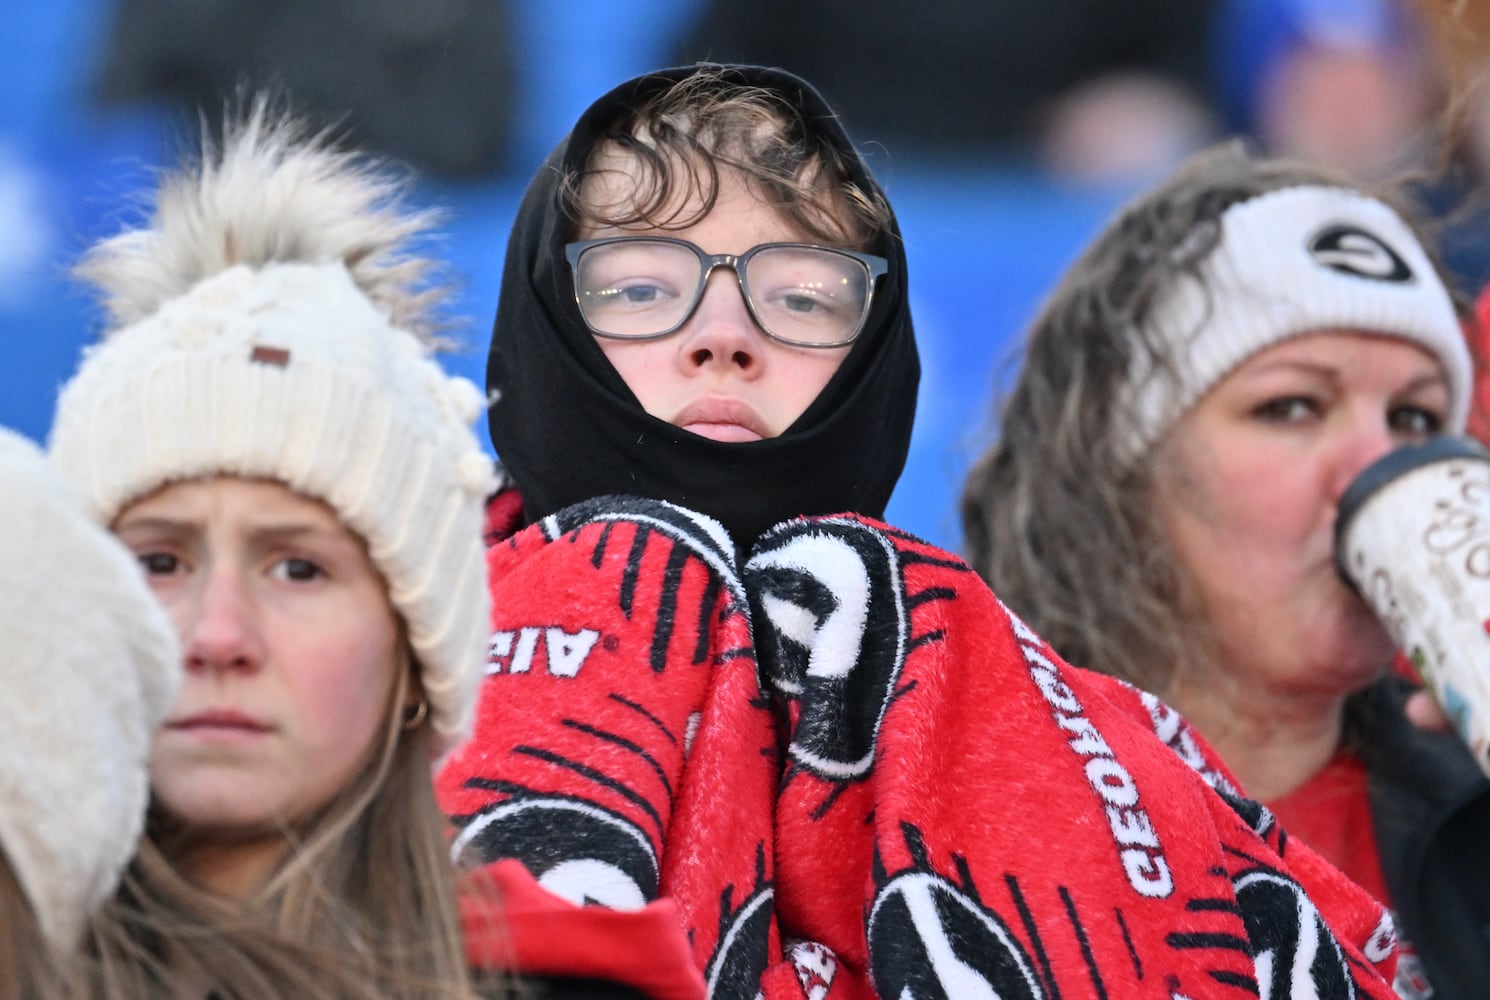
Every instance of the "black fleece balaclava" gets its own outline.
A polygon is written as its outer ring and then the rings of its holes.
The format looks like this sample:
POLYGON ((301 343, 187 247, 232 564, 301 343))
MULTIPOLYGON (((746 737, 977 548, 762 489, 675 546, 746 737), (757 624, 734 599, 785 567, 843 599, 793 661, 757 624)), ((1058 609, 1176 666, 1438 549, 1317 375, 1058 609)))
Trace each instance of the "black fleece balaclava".
MULTIPOLYGON (((670 501, 717 518, 744 552, 767 527, 794 516, 846 512, 881 517, 907 457, 920 370, 907 298, 905 257, 896 225, 870 250, 889 259, 890 271, 879 280, 867 324, 837 372, 802 416, 778 438, 747 442, 721 442, 698 436, 648 414, 605 356, 579 314, 563 249, 573 225, 560 208, 560 179, 581 169, 595 140, 617 116, 697 70, 687 66, 629 80, 597 101, 584 113, 528 187, 510 236, 488 364, 488 388, 497 394, 488 418, 496 453, 518 486, 530 522, 579 501, 613 493, 670 501)), ((741 84, 773 90, 800 111, 805 125, 843 153, 855 182, 868 191, 880 190, 828 105, 809 84, 781 70, 734 65, 725 70, 741 84)))

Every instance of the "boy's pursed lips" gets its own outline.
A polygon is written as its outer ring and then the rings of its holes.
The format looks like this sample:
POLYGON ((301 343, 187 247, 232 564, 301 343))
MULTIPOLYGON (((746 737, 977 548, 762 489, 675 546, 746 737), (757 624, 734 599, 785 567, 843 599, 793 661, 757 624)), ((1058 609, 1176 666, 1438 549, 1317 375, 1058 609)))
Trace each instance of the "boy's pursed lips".
POLYGON ((738 398, 706 394, 685 405, 669 422, 702 436, 724 441, 743 441, 758 440, 771 436, 761 417, 752 406, 738 398))

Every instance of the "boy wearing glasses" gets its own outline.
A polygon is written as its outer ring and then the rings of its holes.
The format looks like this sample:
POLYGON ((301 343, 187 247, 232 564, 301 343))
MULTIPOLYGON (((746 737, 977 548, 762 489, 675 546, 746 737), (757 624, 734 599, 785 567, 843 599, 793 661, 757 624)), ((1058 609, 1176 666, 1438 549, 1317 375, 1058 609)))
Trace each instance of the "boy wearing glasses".
POLYGON ((493 441, 503 465, 520 490, 527 521, 599 495, 616 494, 670 501, 708 515, 727 528, 742 555, 762 531, 793 516, 845 511, 882 515, 906 457, 920 373, 904 285, 904 257, 895 221, 883 194, 829 110, 805 84, 786 75, 716 68, 649 75, 622 85, 588 110, 529 187, 510 238, 488 369, 493 441))
POLYGON ((899 231, 884 195, 830 109, 806 83, 779 70, 708 66, 665 71, 629 81, 591 106, 531 184, 512 229, 488 367, 493 441, 512 485, 489 505, 488 569, 495 614, 476 737, 445 764, 438 783, 462 862, 487 866, 513 899, 585 909, 597 932, 533 941, 515 924, 511 939, 487 941, 475 926, 472 948, 505 948, 521 969, 599 974, 653 990, 680 933, 703 992, 713 997, 1216 995, 1217 983, 1266 995, 1391 996, 1373 968, 1394 962, 1390 922, 1378 907, 1238 794, 1188 728, 1162 704, 1110 679, 1067 667, 953 556, 879 523, 909 446, 918 372, 899 231))

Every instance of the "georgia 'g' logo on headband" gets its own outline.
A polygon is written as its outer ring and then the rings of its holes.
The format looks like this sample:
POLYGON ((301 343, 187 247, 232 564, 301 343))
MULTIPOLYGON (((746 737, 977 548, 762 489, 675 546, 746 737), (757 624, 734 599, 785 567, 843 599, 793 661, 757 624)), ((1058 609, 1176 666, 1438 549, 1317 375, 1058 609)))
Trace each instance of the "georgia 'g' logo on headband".
POLYGON ((1369 279, 1395 283, 1412 283, 1416 278, 1400 255, 1378 236, 1356 225, 1335 222, 1320 229, 1309 241, 1308 250, 1319 264, 1336 271, 1369 279))

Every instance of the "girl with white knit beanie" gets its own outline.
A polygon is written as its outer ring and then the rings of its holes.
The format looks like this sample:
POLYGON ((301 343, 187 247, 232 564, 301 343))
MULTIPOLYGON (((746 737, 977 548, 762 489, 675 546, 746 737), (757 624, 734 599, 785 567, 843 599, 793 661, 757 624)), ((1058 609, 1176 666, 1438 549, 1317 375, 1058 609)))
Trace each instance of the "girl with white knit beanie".
POLYGON ((403 208, 401 181, 272 115, 261 100, 192 164, 162 177, 149 223, 94 245, 78 268, 108 307, 108 329, 61 392, 49 446, 53 465, 82 498, 91 517, 123 538, 170 615, 182 642, 186 680, 153 745, 148 834, 109 911, 125 930, 95 941, 99 993, 129 996, 446 997, 470 992, 442 821, 431 796, 430 764, 465 735, 483 660, 489 618, 479 531, 493 471, 469 427, 485 408, 482 394, 466 380, 447 376, 432 357, 434 306, 445 291, 431 282, 433 262, 409 251, 431 217, 403 208))
POLYGON ((0 683, 6 695, 0 699, 0 970, 0 1000, 34 1000, 62 995, 90 918, 115 889, 143 828, 148 792, 146 760, 155 728, 163 719, 181 680, 179 647, 170 623, 122 544, 89 519, 34 444, 0 428, 0 606, 0 683))

